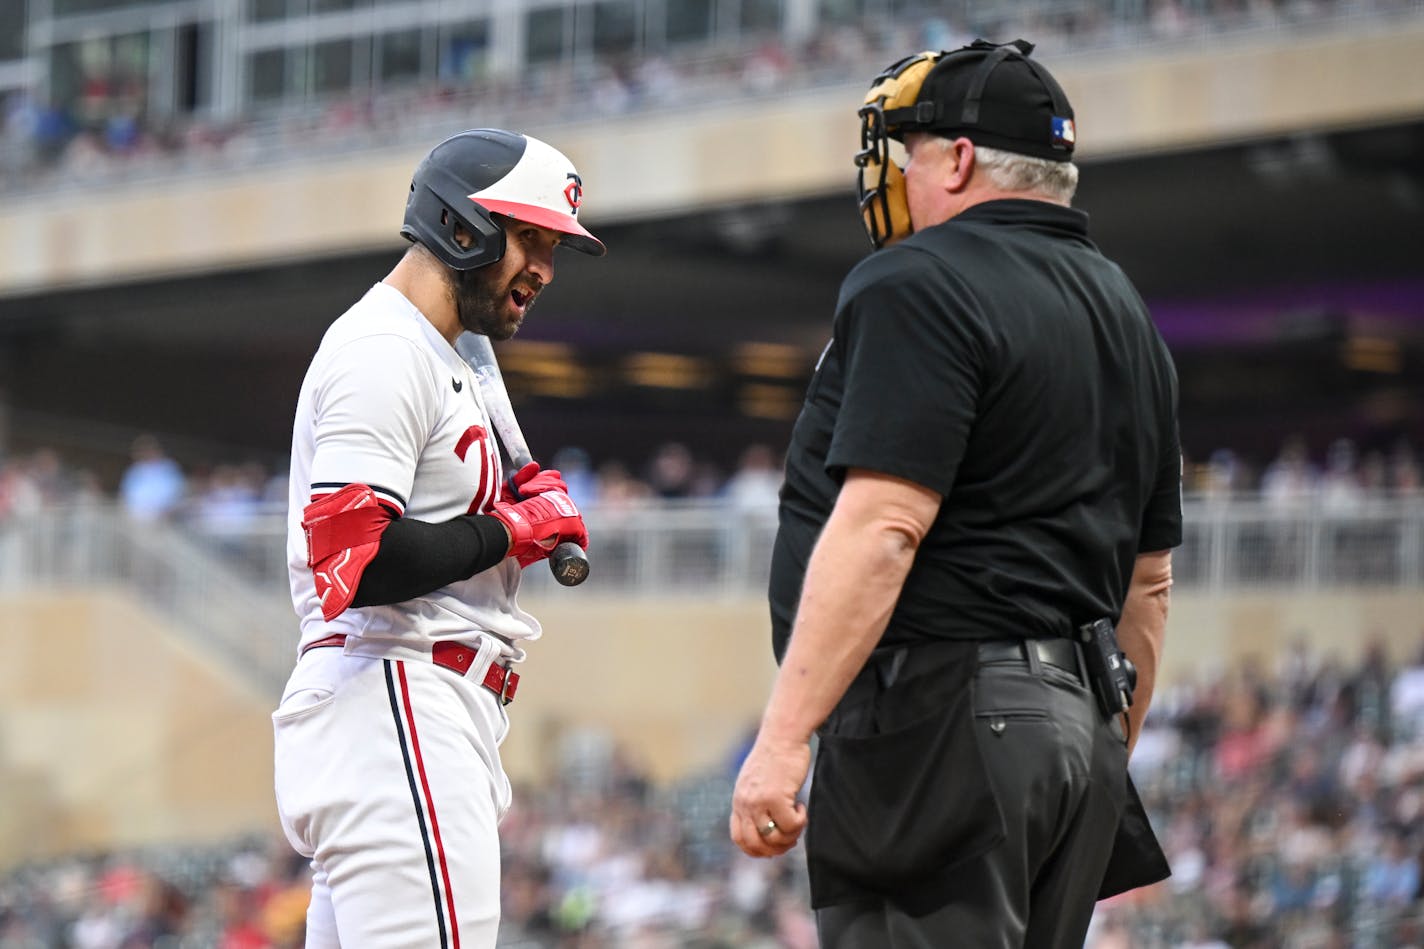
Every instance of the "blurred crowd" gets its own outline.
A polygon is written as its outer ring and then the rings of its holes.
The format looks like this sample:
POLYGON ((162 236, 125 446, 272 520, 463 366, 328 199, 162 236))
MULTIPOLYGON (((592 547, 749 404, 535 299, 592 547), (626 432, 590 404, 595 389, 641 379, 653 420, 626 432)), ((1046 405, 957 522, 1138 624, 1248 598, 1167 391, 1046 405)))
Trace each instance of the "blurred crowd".
MULTIPOLYGON (((1398 520, 1398 499, 1422 498, 1420 457, 1407 440, 1361 452, 1348 439, 1337 439, 1313 456, 1300 438, 1287 438, 1275 455, 1253 465, 1225 448, 1184 466, 1184 494, 1191 504, 1185 542, 1174 558, 1175 579, 1183 586, 1232 584, 1271 586, 1329 583, 1376 586, 1419 581, 1418 530, 1411 519, 1398 520)), ((682 442, 665 442, 637 461, 611 457, 595 460, 582 448, 566 447, 550 455, 548 463, 562 472, 574 500, 594 523, 600 579, 611 589, 681 588, 764 589, 782 470, 781 457, 768 444, 748 444, 730 467, 721 465, 682 442)), ((135 522, 169 524, 258 588, 277 589, 286 581, 287 472, 260 462, 181 463, 147 434, 134 441, 130 461, 106 480, 66 463, 53 448, 0 458, 0 526, 48 510, 79 517, 119 509, 135 522)))
POLYGON ((1262 466, 1230 449, 1216 449, 1202 462, 1188 460, 1184 466, 1184 491, 1210 499, 1222 499, 1255 493, 1274 506, 1311 503, 1330 513, 1349 513, 1367 498, 1395 494, 1414 494, 1424 486, 1424 474, 1420 454, 1407 438, 1399 438, 1386 448, 1374 447, 1362 451, 1351 438, 1332 439, 1321 457, 1313 457, 1303 437, 1295 435, 1285 438, 1276 454, 1262 466))
MULTIPOLYGON (((0 456, 0 520, 47 507, 116 501, 137 520, 162 519, 181 522, 212 538, 245 537, 258 517, 286 510, 287 475, 258 461, 184 465, 169 454, 156 436, 142 435, 134 440, 129 461, 115 485, 105 485, 92 471, 67 464, 56 449, 45 448, 26 454, 0 456)), ((1311 455, 1303 438, 1290 436, 1271 459, 1258 464, 1229 449, 1218 449, 1199 462, 1188 458, 1184 465, 1184 492, 1207 500, 1258 496, 1272 505, 1318 504, 1323 511, 1346 514, 1368 498, 1417 493, 1424 487, 1424 461, 1407 438, 1386 447, 1362 451, 1348 438, 1334 439, 1318 457, 1311 455)), ((781 480, 781 458, 768 444, 748 444, 730 471, 697 453, 684 442, 665 442, 639 463, 613 458, 596 461, 581 447, 565 447, 554 453, 547 464, 561 471, 579 507, 614 511, 667 501, 721 503, 741 512, 774 509, 781 480)))
MULTIPOLYGON (((501 949, 814 949, 815 943, 802 860, 756 861, 737 852, 725 833, 731 776, 714 772, 658 788, 606 742, 592 735, 570 742, 557 780, 516 789, 515 803, 501 826, 503 857, 501 949)), ((33 861, 0 877, 0 949, 294 949, 301 946, 310 881, 306 862, 292 853, 283 839, 273 836, 198 846, 161 847, 33 861)))
MULTIPOLYGON (((50 448, 10 456, 0 453, 0 520, 53 507, 117 502, 137 521, 164 520, 185 523, 209 538, 244 537, 259 517, 286 511, 288 486, 287 475, 257 461, 185 465, 176 460, 154 435, 142 434, 133 441, 130 458, 114 486, 105 486, 93 471, 67 464, 57 450, 50 448)), ((723 503, 736 510, 766 510, 774 507, 781 480, 781 460, 771 448, 760 443, 747 446, 730 472, 700 457, 682 442, 668 442, 658 446, 638 468, 615 458, 595 465, 586 450, 569 446, 554 453, 547 464, 562 471, 571 495, 581 507, 615 510, 662 501, 707 501, 723 503)))
MULTIPOLYGON (((1378 636, 1352 665, 1299 644, 1275 660, 1205 671, 1160 693, 1131 765, 1174 870, 1170 880, 1099 904, 1087 949, 1415 949, 1424 945, 1424 643, 1418 655, 1397 663, 1378 636)), ((724 767, 659 786, 607 738, 591 732, 565 736, 551 780, 518 789, 514 807, 502 825, 504 922, 499 946, 512 949, 812 949, 815 944, 801 851, 773 861, 755 861, 736 852, 725 835, 730 786, 744 748, 733 749, 724 767)), ((262 838, 202 847, 179 846, 36 861, 0 875, 0 948, 130 949, 198 946, 222 949, 287 949, 300 945, 308 882, 305 865, 280 839, 262 838)))
POLYGON ((1250 662, 1168 690, 1158 697, 1131 765, 1174 870, 1171 880, 1100 905, 1094 949, 1167 946, 1201 949, 1407 949, 1424 946, 1424 904, 1421 900, 1421 862, 1424 858, 1424 649, 1400 666, 1390 660, 1383 633, 1373 637, 1359 663, 1350 667, 1299 644, 1271 663, 1250 662))
POLYGON ((343 152, 466 125, 473 114, 485 124, 529 125, 531 116, 546 122, 683 106, 688 102, 774 94, 860 77, 867 80, 909 50, 954 48, 980 35, 1003 40, 1026 35, 1052 55, 1158 42, 1409 10, 1407 0, 1085 0, 1074 3, 984 3, 957 5, 891 21, 879 15, 863 21, 826 23, 806 40, 789 44, 775 32, 748 31, 740 44, 692 44, 675 57, 610 53, 534 65, 509 81, 479 75, 344 95, 313 97, 301 108, 224 120, 200 115, 154 117, 148 108, 143 63, 125 60, 94 66, 74 83, 77 91, 70 101, 48 101, 38 89, 16 91, 0 102, 0 187, 29 187, 48 182, 86 182, 236 168, 323 148, 343 152))

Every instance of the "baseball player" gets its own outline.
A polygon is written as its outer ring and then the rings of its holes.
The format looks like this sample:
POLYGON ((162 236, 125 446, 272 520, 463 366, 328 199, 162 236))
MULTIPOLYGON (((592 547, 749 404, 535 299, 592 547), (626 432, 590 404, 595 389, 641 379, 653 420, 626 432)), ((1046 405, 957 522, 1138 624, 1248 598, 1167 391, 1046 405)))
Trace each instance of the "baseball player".
POLYGON ((556 245, 600 256, 606 248, 577 221, 583 182, 566 156, 535 137, 478 128, 437 144, 414 173, 401 233, 413 243, 397 266, 329 327, 304 379, 296 410, 291 463, 288 549, 291 592, 301 623, 299 658, 274 719, 276 799, 283 828, 295 849, 312 860, 313 881, 306 936, 307 947, 492 947, 500 915, 498 826, 512 793, 499 756, 526 642, 540 636, 540 624, 515 601, 522 568, 545 558, 564 540, 587 545, 587 532, 558 472, 529 464, 505 480, 478 384, 452 344, 464 330, 509 339, 552 278, 556 245))

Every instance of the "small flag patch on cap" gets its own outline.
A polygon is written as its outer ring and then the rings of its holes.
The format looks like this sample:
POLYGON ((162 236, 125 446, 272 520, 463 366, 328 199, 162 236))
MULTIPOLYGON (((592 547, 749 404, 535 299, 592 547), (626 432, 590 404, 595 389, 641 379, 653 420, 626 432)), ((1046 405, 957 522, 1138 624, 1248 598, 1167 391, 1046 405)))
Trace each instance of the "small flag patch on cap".
POLYGON ((1054 144, 1061 145, 1075 145, 1076 135, 1074 121, 1070 118, 1054 116, 1052 120, 1052 136, 1054 144))

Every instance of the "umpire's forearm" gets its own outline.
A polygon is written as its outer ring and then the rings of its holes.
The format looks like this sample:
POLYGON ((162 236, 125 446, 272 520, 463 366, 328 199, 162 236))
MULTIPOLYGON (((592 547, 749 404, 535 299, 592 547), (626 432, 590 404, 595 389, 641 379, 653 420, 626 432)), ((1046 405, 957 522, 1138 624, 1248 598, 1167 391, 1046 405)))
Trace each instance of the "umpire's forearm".
POLYGON ((914 546, 902 542, 894 532, 878 532, 840 521, 833 514, 816 545, 806 575, 793 632, 761 724, 766 737, 805 742, 827 717, 865 663, 885 629, 914 556, 914 546))
POLYGON ((803 743, 831 712, 880 640, 896 604, 919 545, 937 513, 941 498, 929 489, 897 478, 852 468, 810 558, 788 649, 782 660, 762 722, 762 733, 767 738, 803 743))
POLYGON ((1120 647, 1137 668, 1137 680, 1133 695, 1133 704, 1128 712, 1129 750, 1135 745, 1151 702, 1164 643, 1172 582, 1170 550, 1138 555, 1121 617, 1117 626, 1117 635, 1120 647))

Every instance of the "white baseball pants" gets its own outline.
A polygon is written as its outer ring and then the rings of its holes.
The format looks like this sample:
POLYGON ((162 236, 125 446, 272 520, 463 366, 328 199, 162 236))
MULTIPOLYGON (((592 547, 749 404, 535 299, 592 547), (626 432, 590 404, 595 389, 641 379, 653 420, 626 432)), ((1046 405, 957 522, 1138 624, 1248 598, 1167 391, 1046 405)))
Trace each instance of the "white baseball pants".
MULTIPOLYGON (((274 717, 275 789, 281 823, 293 847, 313 863, 313 886, 307 921, 307 949, 416 949, 478 949, 495 946, 500 914, 500 854, 497 826, 510 804, 511 790, 497 751, 509 724, 500 700, 471 677, 423 662, 346 656, 340 648, 317 648, 300 658, 274 717)), ((489 657, 483 655, 471 670, 483 673, 489 657)))

